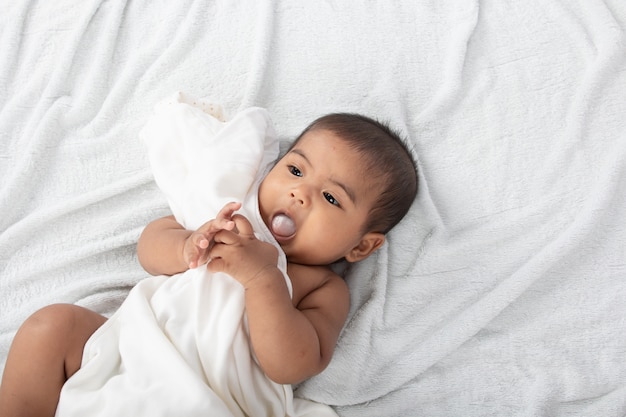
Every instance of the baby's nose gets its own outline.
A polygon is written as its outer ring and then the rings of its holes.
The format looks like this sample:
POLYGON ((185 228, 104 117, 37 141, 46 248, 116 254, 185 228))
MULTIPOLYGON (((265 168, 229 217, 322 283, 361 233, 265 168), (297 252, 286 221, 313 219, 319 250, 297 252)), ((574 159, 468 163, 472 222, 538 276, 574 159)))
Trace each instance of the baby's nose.
POLYGON ((302 188, 304 187, 299 187, 301 188, 293 189, 290 193, 291 198, 296 200, 297 203, 303 206, 304 206, 308 205, 309 201, 308 193, 302 188))

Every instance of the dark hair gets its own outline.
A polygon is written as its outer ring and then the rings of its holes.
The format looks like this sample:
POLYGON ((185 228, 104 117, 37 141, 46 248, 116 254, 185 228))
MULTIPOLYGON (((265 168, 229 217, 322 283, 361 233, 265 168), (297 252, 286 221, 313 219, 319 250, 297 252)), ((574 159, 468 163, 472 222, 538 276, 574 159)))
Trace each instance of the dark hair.
POLYGON ((406 215, 418 191, 417 166, 405 142, 398 133, 391 129, 387 124, 359 114, 343 113, 334 113, 319 118, 312 122, 297 138, 292 147, 308 132, 320 129, 332 132, 367 159, 369 171, 379 174, 382 181, 382 190, 370 212, 369 219, 365 226, 365 231, 387 233, 406 215))

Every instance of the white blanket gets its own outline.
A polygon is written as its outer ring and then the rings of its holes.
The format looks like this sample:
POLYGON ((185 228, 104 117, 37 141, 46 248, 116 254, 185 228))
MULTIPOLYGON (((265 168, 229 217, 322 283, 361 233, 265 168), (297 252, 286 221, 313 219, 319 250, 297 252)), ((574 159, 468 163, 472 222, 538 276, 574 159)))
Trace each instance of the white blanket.
MULTIPOLYGON (((246 416, 337 416, 329 407, 299 399, 294 400, 291 385, 278 385, 267 378, 256 362, 248 338, 243 287, 225 273, 209 273, 204 265, 170 277, 160 276, 142 280, 131 292, 120 308, 86 343, 81 368, 63 387, 56 415, 60 417, 105 416, 246 416)), ((258 184, 278 156, 278 142, 267 112, 259 108, 249 108, 226 123, 212 116, 221 114, 216 104, 179 94, 158 104, 154 114, 140 134, 147 145, 155 180, 166 196, 177 221, 192 231, 213 218, 226 203, 236 201, 244 203, 239 211, 249 219, 258 238, 273 243, 280 251, 278 264, 290 290, 292 285, 286 274, 286 258, 259 215, 257 194, 258 184)))
POLYGON ((227 114, 255 105, 269 109, 282 144, 291 141, 313 118, 332 111, 351 111, 385 119, 407 136, 420 164, 421 193, 406 219, 388 235, 388 243, 374 256, 351 269, 346 276, 352 295, 351 313, 328 369, 297 388, 296 395, 332 404, 340 416, 624 416, 626 412, 626 187, 626 2, 620 0, 457 0, 289 1, 9 0, 0 2, 0 358, 4 358, 17 327, 35 309, 54 302, 73 302, 109 315, 118 308, 132 286, 147 276, 135 258, 135 242, 146 223, 171 211, 152 179, 144 147, 136 138, 155 102, 176 89, 221 99, 227 114))

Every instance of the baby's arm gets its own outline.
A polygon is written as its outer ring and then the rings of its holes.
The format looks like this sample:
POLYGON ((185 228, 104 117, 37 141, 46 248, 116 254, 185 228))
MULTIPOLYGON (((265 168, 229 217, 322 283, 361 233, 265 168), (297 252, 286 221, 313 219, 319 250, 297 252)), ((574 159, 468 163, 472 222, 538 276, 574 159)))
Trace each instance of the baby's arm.
POLYGON ((172 275, 185 271, 190 268, 194 268, 207 262, 209 250, 212 246, 214 234, 221 230, 232 230, 235 224, 231 219, 233 213, 241 207, 241 203, 228 203, 218 214, 216 218, 204 224, 196 231, 187 230, 171 216, 158 219, 148 224, 140 237, 137 248, 137 252, 140 263, 146 271, 153 275, 172 275))
POLYGON ((283 278, 279 282, 277 275, 272 278, 269 274, 262 280, 257 280, 256 286, 250 286, 246 293, 246 303, 252 344, 263 369, 270 378, 277 382, 293 384, 318 374, 328 366, 349 310, 349 292, 344 280, 326 268, 292 264, 289 268, 290 279, 294 284, 294 300, 297 304, 290 303, 276 291, 283 278), (312 281, 317 285, 305 294, 296 294, 297 281, 306 283, 312 281))
POLYGON ((246 309, 252 346, 262 368, 269 378, 279 383, 297 383, 318 373, 328 365, 349 309, 349 293, 345 282, 326 267, 290 265, 289 271, 294 287, 294 299, 292 300, 283 276, 277 265, 278 252, 274 245, 255 239, 249 222, 240 215, 235 215, 233 219, 239 232, 221 231, 215 235, 215 245, 211 251, 212 259, 208 265, 209 271, 223 271, 237 279, 245 288, 246 309))

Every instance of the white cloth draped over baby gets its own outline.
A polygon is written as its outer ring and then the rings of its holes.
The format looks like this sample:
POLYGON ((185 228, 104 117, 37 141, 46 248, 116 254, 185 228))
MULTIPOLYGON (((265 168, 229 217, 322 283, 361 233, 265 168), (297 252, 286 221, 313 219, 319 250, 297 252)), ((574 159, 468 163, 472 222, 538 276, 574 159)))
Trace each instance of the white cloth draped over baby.
MULTIPOLYGON (((305 400, 293 398, 291 386, 277 384, 266 377, 254 359, 247 332, 243 286, 225 273, 210 273, 202 266, 171 277, 161 276, 145 279, 134 288, 120 308, 90 339, 85 348, 82 367, 63 387, 57 412, 58 417, 85 416, 237 416, 337 416, 330 407, 305 400)), ((224 123, 221 108, 205 100, 195 100, 179 92, 173 98, 160 102, 140 135, 147 145, 155 180, 166 196, 176 220, 188 229, 193 230, 214 217, 225 204, 231 201, 241 201, 243 205, 240 211, 253 224, 257 238, 277 244, 259 216, 257 193, 259 182, 278 156, 278 142, 266 110, 251 107, 224 123)), ((284 253, 280 251, 278 264, 290 288, 284 253)))

